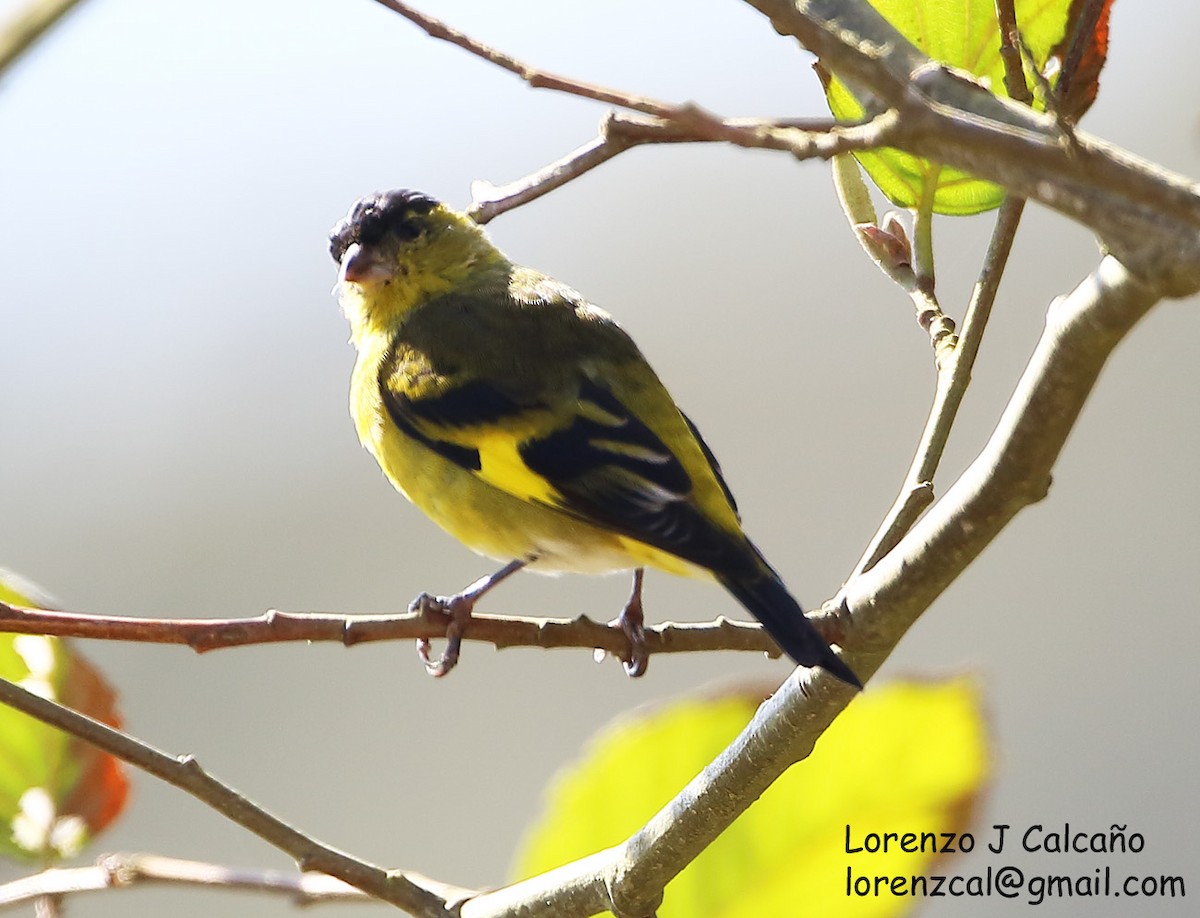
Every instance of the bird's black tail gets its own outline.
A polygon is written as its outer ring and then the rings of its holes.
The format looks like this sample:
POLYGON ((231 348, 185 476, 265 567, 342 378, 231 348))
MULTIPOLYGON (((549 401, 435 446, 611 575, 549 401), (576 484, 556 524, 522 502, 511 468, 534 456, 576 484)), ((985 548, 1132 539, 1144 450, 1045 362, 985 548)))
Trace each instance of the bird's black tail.
POLYGON ((862 684, 852 669, 837 656, 804 615, 800 606, 777 576, 764 564, 765 569, 748 575, 717 575, 719 581, 764 627, 767 632, 796 663, 808 667, 820 666, 845 682, 861 690, 862 684))

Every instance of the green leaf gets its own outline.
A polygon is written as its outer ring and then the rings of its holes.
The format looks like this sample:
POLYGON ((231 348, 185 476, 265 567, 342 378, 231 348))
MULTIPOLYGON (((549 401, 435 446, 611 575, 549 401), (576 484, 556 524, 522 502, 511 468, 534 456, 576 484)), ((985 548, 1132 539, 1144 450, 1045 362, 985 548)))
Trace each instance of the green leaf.
MULTIPOLYGON (((668 885, 659 918, 739 918, 796 914, 799 902, 807 914, 845 917, 899 915, 918 902, 911 897, 846 897, 847 866, 873 874, 920 875, 933 867, 934 853, 847 856, 845 849, 846 832, 962 831, 968 827, 989 770, 986 731, 977 690, 968 679, 941 682, 904 682, 869 691, 857 698, 822 737, 810 757, 787 772, 712 845, 668 885)), ((720 752, 749 721, 765 694, 742 691, 717 697, 687 700, 617 721, 593 740, 582 759, 559 777, 548 792, 544 815, 531 829, 517 858, 516 877, 529 877, 621 842, 639 828, 720 752)))
MULTIPOLYGON (((129 786, 119 761, 52 727, 6 706, 0 706, 0 855, 47 864, 76 854, 88 838, 107 826, 123 808, 129 786)), ((0 637, 0 676, 44 697, 59 701, 109 725, 120 726, 114 692, 102 676, 64 641, 49 636, 2 633, 0 637)), ((47 606, 51 603, 35 588, 0 568, 0 601, 19 606, 47 606)))
MULTIPOLYGON (((872 5, 906 38, 933 59, 972 73, 984 80, 997 95, 1006 96, 1003 64, 999 52, 1000 40, 994 5, 990 0, 871 0, 872 5)), ((939 214, 968 215, 995 208, 1004 200, 1004 189, 955 169, 890 148, 854 154, 881 191, 897 206, 916 209, 928 185, 934 185, 933 210, 939 214)), ((1053 50, 1063 39, 1071 0, 1015 0, 1017 24, 1040 70, 1053 50)), ((827 100, 834 117, 849 121, 863 117, 863 106, 842 81, 834 79, 827 85, 827 100)))

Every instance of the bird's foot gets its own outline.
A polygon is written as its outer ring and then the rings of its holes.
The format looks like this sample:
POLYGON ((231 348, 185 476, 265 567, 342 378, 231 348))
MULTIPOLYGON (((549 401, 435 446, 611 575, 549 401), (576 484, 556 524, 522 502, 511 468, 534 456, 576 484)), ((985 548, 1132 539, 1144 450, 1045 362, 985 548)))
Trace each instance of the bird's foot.
POLYGON ((642 677, 647 670, 649 659, 649 653, 646 646, 644 627, 644 613, 639 589, 630 598, 619 615, 610 625, 624 633, 629 643, 629 658, 622 658, 622 663, 627 675, 632 678, 642 677))
POLYGON ((429 674, 435 677, 446 676, 456 665, 460 655, 462 641, 476 601, 479 596, 463 593, 448 597, 434 596, 428 593, 421 593, 409 604, 409 611, 431 620, 435 617, 448 619, 445 634, 447 645, 437 661, 432 658, 430 639, 420 637, 416 643, 418 655, 429 674))
POLYGON ((420 594, 409 605, 409 613, 420 614, 427 620, 432 620, 435 615, 440 619, 448 619, 445 634, 447 645, 438 661, 431 660, 430 643, 426 637, 417 640, 418 654, 428 673, 438 678, 450 672, 458 662, 463 638, 475 605, 479 599, 498 584, 536 559, 536 554, 511 561, 494 573, 479 579, 459 593, 449 597, 436 597, 427 593, 420 594))

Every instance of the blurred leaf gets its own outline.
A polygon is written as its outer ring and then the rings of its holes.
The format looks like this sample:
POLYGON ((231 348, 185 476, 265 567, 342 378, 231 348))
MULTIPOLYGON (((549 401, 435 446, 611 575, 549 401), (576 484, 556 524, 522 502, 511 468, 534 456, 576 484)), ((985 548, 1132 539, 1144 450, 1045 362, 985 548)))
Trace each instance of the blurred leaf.
POLYGON ((1100 72, 1106 63, 1109 37, 1109 22, 1112 0, 1072 0, 1068 17, 1069 24, 1061 41, 1052 50, 1051 55, 1060 61, 1063 72, 1061 79, 1059 109, 1063 117, 1075 123, 1094 103, 1098 90, 1100 72), (1095 16, 1094 25, 1084 20, 1095 16))
MULTIPOLYGON (((128 783, 122 761, 75 737, 70 737, 70 757, 78 764, 79 774, 73 786, 62 802, 61 812, 82 817, 91 837, 106 828, 124 808, 128 793, 128 783)), ((115 690, 95 667, 67 644, 69 671, 61 686, 61 703, 119 730, 123 720, 117 710, 115 690)))
MULTIPOLYGON (((89 837, 103 829, 120 813, 128 795, 128 782, 118 760, 52 727, 5 706, 0 706, 0 827, 0 854, 45 863, 75 855, 89 837)), ((66 642, 49 636, 0 634, 0 675, 44 697, 55 700, 110 725, 120 727, 114 692, 102 676, 66 642)), ((47 607, 54 605, 42 592, 0 569, 0 601, 15 605, 47 607)))
MULTIPOLYGON (((856 698, 825 734, 810 757, 790 770, 667 887, 659 917, 728 918, 796 914, 800 902, 805 914, 846 917, 900 915, 919 900, 889 896, 846 897, 847 866, 873 874, 920 875, 931 870, 935 854, 846 855, 847 824, 851 832, 966 831, 989 770, 986 730, 977 689, 969 679, 938 682, 903 682, 872 690, 856 698)), ((530 831, 518 855, 515 875, 526 878, 623 841, 660 809, 746 726, 765 694, 743 691, 704 699, 686 700, 615 722, 593 740, 582 759, 559 777, 547 793, 544 816, 530 831)))
MULTIPOLYGON (((960 0, 871 0, 872 5, 902 34, 929 57, 981 77, 997 95, 1006 95, 999 31, 994 6, 992 2, 964 3, 960 0)), ((1002 187, 976 179, 961 171, 890 148, 854 154, 883 193, 896 205, 912 209, 920 203, 925 185, 935 182, 934 212, 967 216, 997 207, 1005 198, 1002 187)), ((1066 32, 1069 0, 1015 0, 1017 21, 1023 37, 1041 69, 1066 32)), ((861 119, 865 109, 843 82, 835 78, 827 85, 827 99, 832 113, 841 120, 861 119)))

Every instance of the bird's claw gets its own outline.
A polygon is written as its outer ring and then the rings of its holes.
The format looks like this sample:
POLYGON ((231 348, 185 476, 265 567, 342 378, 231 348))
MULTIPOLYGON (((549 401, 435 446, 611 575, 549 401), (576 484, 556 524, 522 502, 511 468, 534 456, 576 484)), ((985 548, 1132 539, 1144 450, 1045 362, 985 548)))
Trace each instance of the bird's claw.
POLYGON ((435 616, 447 619, 445 634, 447 642, 445 650, 436 661, 431 654, 431 644, 428 638, 418 638, 416 642, 417 653, 427 672, 434 677, 446 676, 456 665, 460 655, 462 641, 475 604, 475 597, 460 595, 449 597, 434 596, 428 593, 420 593, 409 605, 410 613, 419 614, 427 620, 432 620, 435 616))
POLYGON ((644 618, 640 596, 635 596, 626 605, 618 617, 609 625, 623 632, 629 643, 629 658, 622 658, 622 664, 627 675, 631 678, 641 677, 648 670, 649 654, 645 641, 644 618))
POLYGON ((409 603, 408 610, 410 614, 419 614, 427 618, 435 614, 445 615, 448 611, 447 605, 449 600, 445 597, 438 597, 426 592, 422 592, 409 603))

